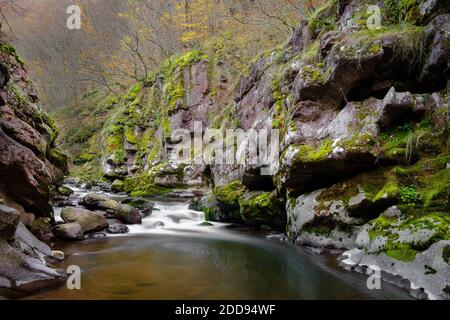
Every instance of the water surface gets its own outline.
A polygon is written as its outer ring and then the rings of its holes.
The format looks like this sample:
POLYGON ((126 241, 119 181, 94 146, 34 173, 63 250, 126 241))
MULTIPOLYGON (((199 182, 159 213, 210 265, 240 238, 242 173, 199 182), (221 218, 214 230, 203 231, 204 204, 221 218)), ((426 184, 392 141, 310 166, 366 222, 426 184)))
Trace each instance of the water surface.
POLYGON ((82 290, 68 290, 65 286, 29 297, 33 299, 409 299, 409 295, 402 290, 386 283, 382 283, 382 290, 367 290, 365 276, 339 268, 334 257, 314 254, 311 250, 274 240, 270 240, 260 235, 241 233, 224 228, 224 224, 214 224, 214 226, 201 226, 204 217, 201 213, 189 210, 185 204, 166 202, 158 204, 152 216, 145 219, 142 226, 132 226, 130 234, 80 242, 56 244, 54 248, 66 252, 66 261, 57 267, 66 268, 70 265, 78 265, 82 270, 82 290))

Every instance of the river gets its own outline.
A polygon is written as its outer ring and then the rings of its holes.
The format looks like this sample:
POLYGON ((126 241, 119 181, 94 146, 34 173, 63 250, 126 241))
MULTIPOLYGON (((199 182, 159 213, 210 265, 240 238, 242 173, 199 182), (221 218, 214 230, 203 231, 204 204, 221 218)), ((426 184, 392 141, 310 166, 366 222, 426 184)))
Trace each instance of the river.
MULTIPOLYGON (((313 250, 270 238, 265 234, 233 230, 220 223, 205 226, 203 213, 189 210, 186 202, 165 200, 156 203, 156 209, 150 217, 144 218, 142 225, 130 227, 130 234, 75 242, 56 243, 52 249, 65 251, 66 260, 55 267, 64 269, 73 264, 81 267, 81 290, 70 290, 64 286, 28 297, 30 299, 410 299, 409 295, 403 290, 383 282, 381 290, 369 290, 366 285, 366 276, 342 269, 338 266, 335 255, 318 255, 313 250)), ((76 197, 84 195, 82 190, 77 190, 76 197)))

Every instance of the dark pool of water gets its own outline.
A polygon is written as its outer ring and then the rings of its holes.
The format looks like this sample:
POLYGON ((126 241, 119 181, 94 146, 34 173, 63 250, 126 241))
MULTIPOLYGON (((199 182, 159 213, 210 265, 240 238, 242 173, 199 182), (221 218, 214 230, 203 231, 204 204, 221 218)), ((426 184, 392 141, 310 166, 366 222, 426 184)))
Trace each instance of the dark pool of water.
POLYGON ((64 268, 70 265, 79 265, 82 271, 82 290, 68 290, 65 286, 29 297, 33 299, 410 299, 407 293, 386 283, 382 283, 382 290, 367 290, 365 276, 338 268, 333 257, 319 256, 303 248, 253 235, 245 235, 222 229, 218 231, 205 233, 190 231, 173 234, 150 234, 132 235, 80 242, 59 244, 55 248, 66 252, 66 261, 57 267, 64 268))

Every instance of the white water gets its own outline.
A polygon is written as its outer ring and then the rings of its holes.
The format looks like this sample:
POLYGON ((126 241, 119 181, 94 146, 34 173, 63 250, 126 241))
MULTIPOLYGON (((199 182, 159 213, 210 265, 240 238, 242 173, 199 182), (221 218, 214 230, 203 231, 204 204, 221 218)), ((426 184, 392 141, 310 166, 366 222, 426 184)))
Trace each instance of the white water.
MULTIPOLYGON (((205 233, 217 232, 228 224, 222 223, 210 223, 209 221, 207 226, 201 224, 205 222, 205 216, 203 212, 189 210, 189 204, 185 202, 169 201, 160 202, 155 200, 155 205, 150 216, 143 217, 141 225, 128 225, 129 233, 120 235, 108 235, 111 236, 121 236, 141 234, 156 234, 205 233)), ((87 190, 83 188, 79 188, 72 185, 66 185, 71 188, 74 192, 70 197, 68 201, 72 201, 74 206, 78 206, 78 201, 89 193, 93 192, 102 194, 109 198, 120 201, 127 197, 126 195, 120 195, 104 192, 100 190, 87 190)), ((54 207, 55 222, 63 223, 61 216, 62 208, 54 207)))
POLYGON ((205 221, 205 216, 203 212, 189 210, 189 206, 187 203, 171 202, 155 202, 155 205, 151 215, 142 219, 142 225, 129 225, 130 234, 146 234, 150 233, 155 234, 165 234, 185 232, 207 232, 215 230, 227 224, 220 223, 212 223, 208 226, 202 225, 205 221))

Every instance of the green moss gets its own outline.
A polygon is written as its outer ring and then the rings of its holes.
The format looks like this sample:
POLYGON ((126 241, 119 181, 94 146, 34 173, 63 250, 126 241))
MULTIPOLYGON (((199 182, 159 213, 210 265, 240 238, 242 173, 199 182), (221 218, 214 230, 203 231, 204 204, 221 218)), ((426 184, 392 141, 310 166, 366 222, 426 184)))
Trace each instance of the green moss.
POLYGON ((409 122, 405 123, 405 124, 398 126, 380 134, 380 140, 383 156, 391 160, 410 163, 415 161, 420 155, 421 150, 430 153, 434 153, 439 146, 438 142, 436 146, 434 135, 431 128, 422 123, 416 124, 409 122))
POLYGON ((117 165, 121 164, 125 162, 126 154, 126 152, 122 149, 118 149, 114 151, 114 163, 117 165))
POLYGON ((141 91, 142 89, 142 84, 138 83, 134 85, 129 89, 129 90, 126 96, 124 96, 124 100, 128 101, 132 101, 135 100, 141 91))
POLYGON ((386 250, 385 254, 394 259, 405 262, 409 262, 414 261, 417 254, 417 251, 410 249, 394 249, 390 250, 386 250))
POLYGON ((309 22, 308 24, 311 30, 315 31, 319 31, 323 33, 328 31, 333 30, 336 24, 337 17, 335 7, 335 0, 328 0, 325 4, 320 7, 312 12, 309 17, 309 22))
POLYGON ((81 165, 86 163, 89 162, 93 161, 96 157, 96 155, 95 154, 83 153, 73 159, 73 163, 76 165, 81 165))
POLYGON ((111 188, 112 190, 117 191, 123 191, 124 187, 124 182, 121 180, 117 180, 117 179, 112 183, 111 188))
POLYGON ((412 185, 408 186, 404 186, 400 188, 400 197, 402 201, 402 203, 409 204, 416 204, 420 202, 421 198, 416 186, 415 185, 412 185))
POLYGON ((442 256, 444 261, 448 263, 450 266, 450 245, 448 245, 443 248, 443 254, 442 256))
POLYGON ((386 239, 385 244, 380 248, 380 252, 384 252, 388 255, 396 259, 403 261, 410 261, 414 259, 417 252, 421 252, 429 248, 432 244, 442 240, 450 240, 450 217, 447 213, 435 212, 433 213, 414 215, 399 219, 382 216, 370 222, 369 227, 369 238, 372 241, 381 236, 386 239), (419 237, 411 237, 401 241, 399 234, 406 232, 413 234, 424 230, 429 230, 431 235, 427 238, 419 237))
POLYGON ((51 162, 57 166, 58 167, 65 167, 67 163, 67 157, 63 152, 58 149, 54 147, 50 147, 47 152, 47 156, 51 162))
POLYGON ((69 196, 73 194, 74 192, 73 190, 68 187, 64 186, 59 186, 57 189, 58 193, 64 196, 69 196))
POLYGON ((134 127, 127 127, 125 131, 125 138, 127 142, 134 145, 138 143, 138 139, 135 134, 134 129, 134 127))
POLYGON ((303 226, 302 231, 309 232, 307 233, 314 234, 319 236, 323 236, 327 237, 330 236, 330 235, 334 229, 334 228, 330 226, 327 224, 322 224, 318 225, 314 224, 307 224, 303 226))
POLYGON ((313 62, 315 59, 317 63, 319 59, 320 41, 318 40, 316 40, 308 47, 303 52, 301 56, 301 59, 302 61, 313 62))
POLYGON ((1 44, 0 47, 0 53, 1 53, 13 56, 20 65, 24 65, 25 64, 23 59, 20 57, 15 48, 7 44, 1 44))
POLYGON ((437 207, 449 208, 450 186, 450 169, 445 169, 440 171, 430 176, 424 177, 421 182, 423 187, 421 191, 423 194, 424 206, 426 207, 439 206, 437 207))
POLYGON ((399 183, 397 179, 394 174, 389 174, 387 177, 387 181, 386 183, 383 187, 376 195, 373 200, 375 202, 384 199, 397 199, 399 196, 400 191, 399 188, 399 183))
POLYGON ((281 226, 283 218, 283 206, 275 193, 269 192, 247 192, 239 197, 238 201, 240 208, 240 212, 242 216, 246 221, 254 223, 262 223, 272 225, 279 225, 281 226))
POLYGON ((216 187, 213 191, 215 195, 218 200, 225 204, 234 206, 238 206, 239 202, 239 198, 244 194, 245 188, 240 181, 233 181, 223 186, 217 187, 216 187))
POLYGON ((301 71, 301 76, 303 80, 308 81, 319 84, 324 84, 326 81, 326 75, 325 68, 324 64, 320 63, 315 63, 317 64, 304 66, 301 71))
POLYGON ((19 103, 23 105, 25 105, 29 103, 29 99, 22 91, 19 86, 14 83, 14 82, 11 81, 7 83, 7 87, 13 94, 16 98, 19 103))
POLYGON ((385 0, 384 2, 387 9, 388 15, 388 19, 393 22, 398 22, 403 21, 413 23, 417 23, 420 19, 420 15, 419 0, 385 0))
POLYGON ((121 135, 117 134, 113 134, 109 136, 108 135, 107 146, 107 152, 113 152, 123 147, 123 140, 121 135))
POLYGON ((328 156, 332 153, 333 149, 331 140, 325 140, 320 146, 316 148, 312 146, 308 145, 304 145, 299 147, 298 158, 300 161, 305 162, 316 162, 326 160, 328 156))
POLYGON ((66 142, 69 146, 81 146, 85 144, 95 133, 98 129, 96 127, 87 125, 82 125, 84 126, 79 126, 70 128, 67 132, 64 138, 66 142))

